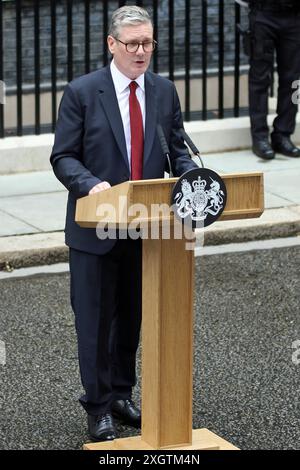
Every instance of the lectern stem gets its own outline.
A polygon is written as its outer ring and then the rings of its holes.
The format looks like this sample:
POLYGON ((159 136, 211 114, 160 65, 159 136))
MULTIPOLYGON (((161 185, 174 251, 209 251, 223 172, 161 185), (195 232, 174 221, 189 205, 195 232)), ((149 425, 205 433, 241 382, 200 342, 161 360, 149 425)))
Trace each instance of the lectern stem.
POLYGON ((179 445, 187 445, 192 443, 192 386, 193 334, 193 302, 194 280, 194 251, 187 248, 187 240, 161 240, 143 240, 143 312, 142 335, 142 440, 155 448, 160 448, 179 445))

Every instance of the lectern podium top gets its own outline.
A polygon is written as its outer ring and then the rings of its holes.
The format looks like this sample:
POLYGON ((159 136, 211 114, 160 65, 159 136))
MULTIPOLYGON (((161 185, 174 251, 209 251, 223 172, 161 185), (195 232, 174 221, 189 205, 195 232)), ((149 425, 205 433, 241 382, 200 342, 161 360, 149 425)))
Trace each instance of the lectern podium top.
MULTIPOLYGON (((159 179, 127 181, 95 194, 81 198, 77 202, 75 220, 82 227, 95 227, 100 223, 121 226, 127 225, 133 220, 144 223, 153 221, 155 216, 151 209, 154 205, 161 206, 159 220, 171 219, 169 208, 172 190, 178 178, 169 179, 159 179), (137 212, 140 207, 142 213, 137 218, 137 212)), ((264 212, 263 175, 260 171, 255 173, 246 173, 222 175, 227 189, 227 204, 219 220, 227 220, 259 217, 264 212)))

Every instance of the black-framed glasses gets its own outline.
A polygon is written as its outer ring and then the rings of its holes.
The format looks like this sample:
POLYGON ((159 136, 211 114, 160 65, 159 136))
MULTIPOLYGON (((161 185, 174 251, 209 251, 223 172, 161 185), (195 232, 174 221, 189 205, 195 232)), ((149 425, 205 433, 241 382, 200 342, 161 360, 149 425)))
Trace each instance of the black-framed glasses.
POLYGON ((130 42, 126 43, 122 41, 117 38, 113 38, 116 40, 124 45, 125 45, 126 49, 127 52, 132 53, 136 53, 141 45, 142 45, 144 53, 145 52, 153 52, 157 44, 157 41, 153 40, 154 41, 138 42, 130 42))

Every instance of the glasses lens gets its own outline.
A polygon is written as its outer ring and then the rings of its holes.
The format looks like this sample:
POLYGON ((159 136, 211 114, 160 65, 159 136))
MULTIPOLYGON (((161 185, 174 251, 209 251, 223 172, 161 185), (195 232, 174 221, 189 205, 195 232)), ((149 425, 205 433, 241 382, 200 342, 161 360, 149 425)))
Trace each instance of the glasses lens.
MULTIPOLYGON (((144 42, 146 43, 142 43, 143 50, 146 52, 152 52, 154 49, 154 42, 144 42)), ((137 51, 139 48, 140 44, 138 43, 127 43, 127 51, 130 52, 137 52, 137 51)))
POLYGON ((147 43, 143 43, 143 47, 145 52, 152 52, 154 48, 154 43, 152 42, 145 42, 147 43))
POLYGON ((137 43, 127 43, 127 51, 130 52, 136 52, 138 50, 139 44, 137 43))

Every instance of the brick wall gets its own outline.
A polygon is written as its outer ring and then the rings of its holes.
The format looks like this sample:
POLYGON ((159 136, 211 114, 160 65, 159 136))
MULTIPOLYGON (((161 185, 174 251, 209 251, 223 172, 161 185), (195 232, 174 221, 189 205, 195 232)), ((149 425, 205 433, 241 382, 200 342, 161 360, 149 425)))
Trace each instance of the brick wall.
MULTIPOLYGON (((15 1, 3 1, 3 42, 4 80, 8 87, 16 85, 16 44, 15 1)), ((23 83, 30 85, 34 82, 34 13, 32 0, 22 0, 22 62, 23 83)), ((40 0, 40 65, 41 83, 49 83, 51 78, 51 41, 50 0, 40 0)), ((84 55, 85 28, 84 23, 84 0, 73 0, 73 73, 74 77, 85 74, 84 55)), ((103 7, 102 1, 96 0, 90 0, 90 34, 91 42, 90 46, 91 70, 101 67, 103 63, 103 19, 102 15, 103 7)), ((67 13, 66 0, 57 0, 57 63, 57 81, 67 82, 67 13)), ((185 10, 185 0, 175 0, 174 13, 175 17, 174 42, 174 59, 175 71, 183 70, 184 66, 185 10)), ((158 56, 158 66, 159 72, 168 72, 168 23, 169 19, 168 0, 158 0, 159 8, 158 13, 159 23, 157 39, 159 43, 158 56)), ((202 9, 200 0, 191 0, 191 68, 195 70, 201 70, 201 37, 202 9)), ((218 68, 218 0, 208 0, 208 69, 218 68)), ((225 66, 234 65, 234 0, 225 0, 225 66)), ((113 10, 118 7, 118 1, 109 1, 109 19, 113 10)), ((151 12, 152 0, 144 1, 144 6, 151 12)), ((247 59, 242 54, 240 63, 247 63, 247 59)), ((243 12, 243 23, 246 20, 243 12)), ((127 2, 133 4, 136 2, 127 2)))

